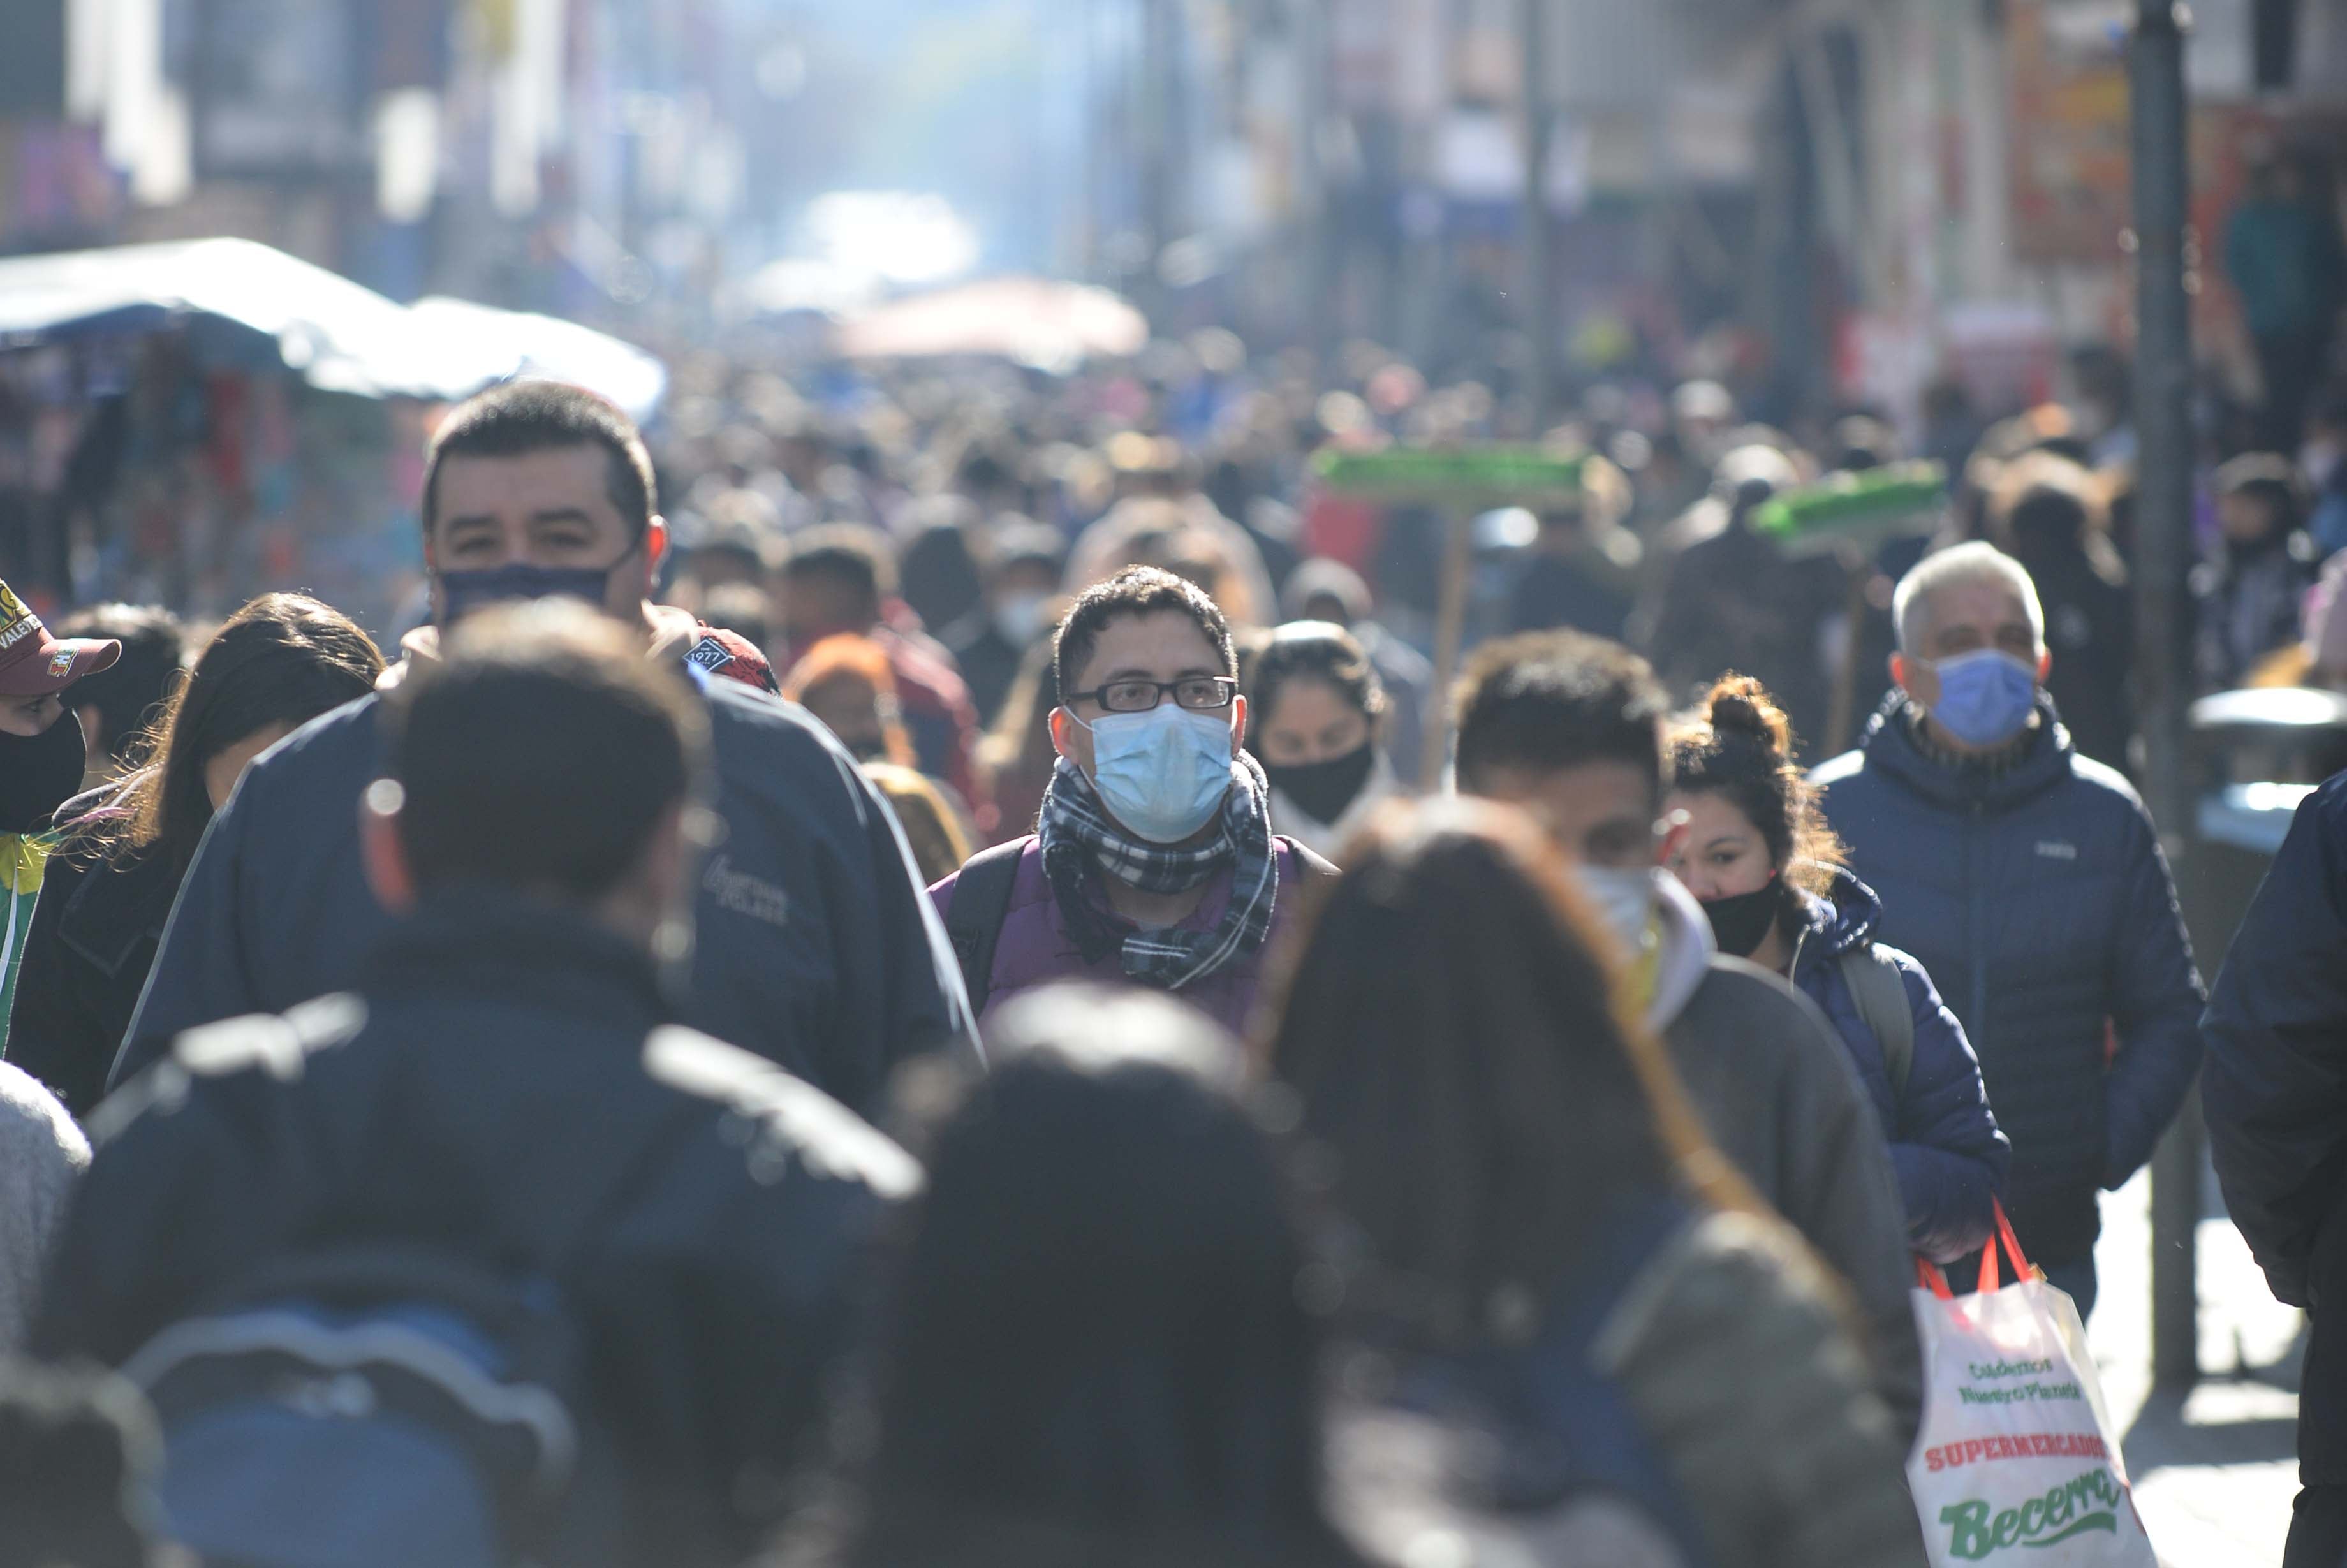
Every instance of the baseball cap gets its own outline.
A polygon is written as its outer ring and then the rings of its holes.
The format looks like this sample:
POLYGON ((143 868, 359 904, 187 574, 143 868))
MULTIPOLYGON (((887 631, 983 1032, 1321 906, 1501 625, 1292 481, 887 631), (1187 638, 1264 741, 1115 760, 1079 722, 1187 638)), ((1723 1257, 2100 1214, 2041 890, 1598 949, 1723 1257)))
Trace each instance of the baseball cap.
POLYGON ((59 640, 51 635, 43 623, 4 582, 0 582, 0 695, 21 696, 40 695, 60 691, 83 677, 111 668, 120 656, 121 644, 116 640, 59 640))

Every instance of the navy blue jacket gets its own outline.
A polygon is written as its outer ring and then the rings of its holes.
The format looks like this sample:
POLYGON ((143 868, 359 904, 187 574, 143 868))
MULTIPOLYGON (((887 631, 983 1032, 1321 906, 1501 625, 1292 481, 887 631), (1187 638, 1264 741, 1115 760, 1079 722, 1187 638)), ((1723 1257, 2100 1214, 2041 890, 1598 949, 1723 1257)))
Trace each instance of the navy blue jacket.
POLYGON ((2088 1258, 2099 1230, 2096 1187, 2116 1187, 2141 1166, 2183 1101, 2199 1064, 2201 990, 2168 866, 2143 804, 2117 773, 2076 754, 2049 699, 2040 696, 2037 723, 2018 756, 1997 767, 1943 759, 1923 750, 1904 700, 1896 694, 1872 722, 1860 748, 1817 770, 1829 823, 1850 849, 1850 869, 1881 896, 1881 938, 1915 956, 1941 986, 1977 1056, 1991 1106, 2014 1151, 2004 1202, 2023 1245, 2046 1263, 2088 1258))
POLYGON ((853 1335, 868 1252, 887 1213, 919 1180, 910 1157, 815 1091, 747 1052, 675 1026, 649 960, 622 938, 563 910, 487 885, 438 890, 372 950, 349 992, 313 1001, 287 1018, 237 1019, 199 1030, 92 1117, 97 1153, 55 1253, 36 1339, 41 1354, 121 1364, 159 1331, 277 1265, 343 1246, 411 1247, 558 1286, 586 1342, 588 1385, 623 1460, 632 1530, 659 1549, 627 1562, 738 1562, 771 1521, 772 1501, 749 1503, 748 1474, 784 1475, 822 1409, 825 1377, 853 1335))
MULTIPOLYGON (((723 839, 702 866, 695 909, 695 948, 683 1022, 782 1064, 859 1112, 871 1112, 895 1064, 971 1032, 959 974, 892 814, 829 733, 800 709, 728 679, 701 680, 712 725, 723 839)), ((274 1012, 352 984, 365 951, 393 923, 364 883, 357 843, 358 800, 382 766, 377 698, 367 697, 311 723, 255 763, 209 830, 186 876, 109 1088, 161 1057, 177 1033, 231 1016, 274 1012)))
POLYGON ((1791 979, 1820 1008, 1845 1044, 1888 1138, 1913 1250, 1938 1263, 1950 1263, 1983 1245, 1993 1227, 1993 1198, 2003 1187, 2012 1151, 1991 1112, 1975 1057, 1961 1026, 1946 1008, 1923 967, 1903 951, 1870 941, 1882 912, 1879 897, 1854 876, 1836 870, 1830 900, 1802 894, 1806 923, 1799 936, 1791 979), (1913 1024, 1913 1050, 1903 1094, 1893 1087, 1882 1045, 1869 1029, 1844 972, 1842 958, 1870 949, 1900 971, 1913 1024))
POLYGON ((2281 1302, 2310 1307, 2309 1269, 2317 1231, 2336 1210, 2347 1179, 2347 774, 2341 774, 2301 803, 2284 844, 2231 944, 2204 1021, 2209 1055, 2202 1093, 2215 1165, 2230 1214, 2281 1302))

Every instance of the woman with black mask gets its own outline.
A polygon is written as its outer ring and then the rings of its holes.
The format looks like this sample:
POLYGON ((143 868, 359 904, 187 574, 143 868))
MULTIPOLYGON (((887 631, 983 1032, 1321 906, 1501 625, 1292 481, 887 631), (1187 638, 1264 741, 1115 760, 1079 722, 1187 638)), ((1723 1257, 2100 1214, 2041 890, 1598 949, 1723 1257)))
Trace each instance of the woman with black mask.
POLYGON ((1269 783, 1272 829, 1332 859, 1381 804, 1402 793, 1380 740, 1386 697, 1366 651, 1349 632, 1331 623, 1299 620, 1279 627, 1252 661, 1247 682, 1252 712, 1248 748, 1262 764, 1269 783))
POLYGON ((374 641, 352 620, 317 600, 277 592, 252 600, 220 627, 157 722, 146 763, 128 775, 69 800, 56 813, 62 841, 50 861, 10 1020, 9 1059, 49 1087, 76 1116, 85 1116, 97 1101, 142 990, 179 886, 208 825, 251 760, 309 720, 370 692, 385 664, 374 641))
POLYGON ((1690 827, 1673 869, 1705 907, 1721 950, 1784 974, 1818 1004, 1840 1036, 1887 1132, 1914 1250, 1941 1264, 1961 1258, 1986 1240, 2011 1152, 1987 1102, 1976 1059, 1957 1020, 1942 1004, 1927 973, 1911 956, 1870 940, 1882 911, 1878 897, 1841 866, 1841 848, 1816 807, 1813 788, 1790 761, 1793 743, 1788 723, 1758 680, 1730 675, 1711 688, 1699 718, 1682 723, 1673 735, 1673 811, 1686 814, 1690 827))

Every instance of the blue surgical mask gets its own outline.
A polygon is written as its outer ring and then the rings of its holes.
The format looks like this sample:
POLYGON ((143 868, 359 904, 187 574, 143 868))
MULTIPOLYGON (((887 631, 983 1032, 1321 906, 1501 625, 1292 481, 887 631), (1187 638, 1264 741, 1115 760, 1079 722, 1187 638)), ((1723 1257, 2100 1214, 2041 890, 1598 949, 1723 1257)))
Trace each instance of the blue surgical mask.
POLYGON ((1205 827, 1221 807, 1234 783, 1231 721, 1227 711, 1199 712, 1184 709, 1169 701, 1145 712, 1112 713, 1091 724, 1069 715, 1092 733, 1094 753, 1093 780, 1106 807, 1124 827, 1152 844, 1177 844, 1205 827))
POLYGON ((1932 718, 1966 746, 1985 750, 2004 744, 2020 733, 2034 711, 2037 674, 2032 666, 2010 654, 1990 648, 1939 661, 1932 665, 1940 682, 1940 698, 1929 707, 1932 718))
POLYGON ((565 597, 584 600, 600 608, 606 603, 610 574, 635 551, 632 548, 609 567, 598 569, 547 567, 518 561, 487 569, 443 571, 438 576, 443 603, 443 626, 451 625, 473 611, 497 602, 565 597))

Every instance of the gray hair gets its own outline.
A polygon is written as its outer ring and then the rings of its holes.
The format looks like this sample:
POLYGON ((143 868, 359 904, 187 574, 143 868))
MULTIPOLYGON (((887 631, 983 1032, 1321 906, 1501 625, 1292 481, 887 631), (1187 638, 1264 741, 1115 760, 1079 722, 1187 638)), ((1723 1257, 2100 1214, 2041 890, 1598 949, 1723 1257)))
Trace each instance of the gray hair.
POLYGON ((2030 623, 2034 644, 2041 651, 2045 645, 2045 616, 2032 578, 2023 564, 1984 541, 1972 541, 1930 555, 1908 572, 1898 584, 1892 605, 1900 651, 1912 653, 1922 641, 1931 597, 1942 589, 1982 582, 2002 588, 2017 598, 2030 623))

